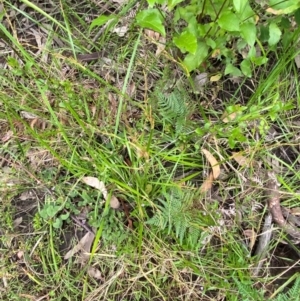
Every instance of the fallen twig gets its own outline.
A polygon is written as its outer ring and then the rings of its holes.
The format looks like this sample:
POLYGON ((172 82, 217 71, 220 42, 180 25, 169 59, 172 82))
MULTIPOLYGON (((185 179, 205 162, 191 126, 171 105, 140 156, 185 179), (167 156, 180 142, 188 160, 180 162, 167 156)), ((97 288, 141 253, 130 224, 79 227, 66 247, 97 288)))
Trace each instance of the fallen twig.
POLYGON ((256 249, 255 254, 259 260, 257 265, 252 271, 252 275, 257 277, 260 271, 264 260, 267 254, 267 249, 269 245, 272 235, 272 216, 270 212, 266 217, 262 231, 261 235, 260 233, 258 245, 256 249))
POLYGON ((267 194, 267 198, 269 209, 270 212, 275 223, 288 234, 293 238, 299 240, 300 240, 300 229, 295 226, 291 224, 287 223, 283 215, 280 204, 280 194, 278 188, 278 183, 275 175, 274 172, 268 172, 268 180, 267 187, 268 189, 267 194))

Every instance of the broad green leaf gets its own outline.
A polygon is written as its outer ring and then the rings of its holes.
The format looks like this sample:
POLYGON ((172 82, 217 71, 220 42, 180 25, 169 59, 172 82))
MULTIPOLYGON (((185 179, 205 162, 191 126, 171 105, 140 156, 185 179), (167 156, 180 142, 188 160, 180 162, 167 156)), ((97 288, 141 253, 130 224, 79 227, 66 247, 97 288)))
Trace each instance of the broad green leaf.
POLYGON ((240 65, 242 73, 248 77, 251 77, 252 75, 252 69, 251 62, 247 59, 245 59, 245 61, 244 59, 240 65))
POLYGON ((58 206, 52 205, 54 206, 49 206, 46 210, 47 213, 49 217, 53 217, 62 209, 60 208, 62 207, 58 206))
POLYGON ((188 52, 192 54, 195 54, 197 49, 197 38, 191 32, 185 31, 178 36, 173 38, 173 41, 176 46, 180 49, 182 53, 188 52))
POLYGON ((225 75, 230 74, 233 76, 241 76, 242 74, 240 70, 236 67, 229 63, 228 65, 227 63, 224 73, 225 75))
POLYGON ((248 22, 247 22, 240 25, 240 33, 242 37, 248 44, 248 45, 253 46, 255 42, 256 38, 256 28, 255 24, 248 22))
POLYGON ((223 29, 227 30, 228 31, 239 31, 239 23, 240 21, 238 17, 233 13, 229 11, 224 11, 226 12, 222 13, 220 17, 217 21, 218 25, 223 29))
POLYGON ((294 17, 296 22, 299 27, 300 24, 300 8, 298 9, 294 12, 294 17))
POLYGON ((277 10, 271 7, 270 7, 265 10, 269 13, 276 15, 281 15, 293 13, 295 11, 300 7, 300 4, 296 4, 294 5, 293 5, 284 9, 279 9, 277 10))
POLYGON ((63 214, 61 214, 59 218, 62 220, 67 220, 69 218, 70 214, 68 211, 67 213, 63 214))
POLYGON ((249 50, 247 55, 247 59, 249 59, 255 57, 256 57, 256 47, 255 46, 251 46, 249 50))
POLYGON ((217 45, 215 41, 213 39, 209 38, 207 38, 206 42, 208 46, 209 46, 213 49, 215 49, 217 45))
POLYGON ((259 27, 260 34, 259 38, 261 42, 267 42, 269 38, 269 31, 268 27, 262 25, 262 26, 259 27))
POLYGON ((178 4, 184 1, 185 0, 168 0, 168 9, 171 10, 178 4))
POLYGON ((109 20, 117 18, 116 17, 116 15, 100 15, 100 16, 93 20, 89 28, 89 32, 90 31, 96 26, 101 26, 108 22, 109 20))
POLYGON ((188 54, 185 58, 183 62, 184 66, 186 67, 189 72, 198 68, 207 56, 208 54, 208 47, 205 43, 201 42, 197 44, 197 50, 195 54, 188 54))
POLYGON ((147 0, 149 7, 153 8, 152 7, 157 3, 158 4, 162 4, 167 0, 147 0))
POLYGON ((299 1, 295 0, 283 0, 285 1, 279 0, 269 0, 269 6, 275 10, 283 10, 288 9, 293 6, 298 5, 299 7, 299 1))
POLYGON ((251 61, 254 65, 259 66, 264 65, 268 60, 269 59, 264 56, 260 56, 258 57, 253 57, 252 56, 251 61))
POLYGON ((162 15, 158 9, 149 9, 139 12, 136 16, 136 20, 138 25, 144 28, 151 29, 165 36, 165 28, 163 24, 164 19, 162 15))
POLYGON ((277 25, 276 23, 271 23, 269 26, 269 37, 268 42, 270 46, 276 45, 279 41, 282 33, 281 32, 281 31, 277 25))
POLYGON ((290 18, 282 16, 284 17, 281 18, 280 27, 280 28, 289 30, 291 27, 291 25, 290 18))
POLYGON ((57 229, 61 228, 62 224, 62 220, 60 218, 56 218, 53 224, 53 227, 57 229))
POLYGON ((237 14, 239 16, 240 20, 250 20, 248 19, 255 16, 255 15, 254 11, 252 9, 249 3, 249 0, 233 0, 233 4, 237 14))
POLYGON ((233 0, 233 4, 235 9, 238 13, 241 13, 245 8, 249 1, 247 0, 233 0))

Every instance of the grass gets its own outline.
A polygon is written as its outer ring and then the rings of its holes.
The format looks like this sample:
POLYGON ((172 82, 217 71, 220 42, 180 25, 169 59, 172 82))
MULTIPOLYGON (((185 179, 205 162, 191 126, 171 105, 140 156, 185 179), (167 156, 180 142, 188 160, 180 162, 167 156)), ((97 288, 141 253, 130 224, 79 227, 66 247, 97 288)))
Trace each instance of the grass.
MULTIPOLYGON (((291 250, 298 250, 297 242, 289 240, 290 250, 282 243, 286 234, 277 227, 269 244, 265 261, 258 277, 253 277, 252 272, 258 260, 254 254, 266 211, 266 179, 260 170, 276 168, 276 176, 281 185, 282 204, 287 208, 299 208, 299 154, 297 137, 299 108, 298 71, 294 65, 295 49, 278 49, 275 54, 277 62, 258 71, 254 79, 240 84, 231 95, 229 80, 221 82, 217 97, 209 99, 213 86, 208 84, 207 91, 199 95, 186 92, 184 104, 178 100, 178 113, 172 98, 158 98, 164 87, 169 94, 170 71, 177 70, 178 83, 170 90, 176 91, 182 85, 188 87, 189 82, 169 55, 155 56, 145 36, 133 28, 125 40, 105 29, 97 41, 93 41, 96 32, 89 32, 86 18, 99 16, 99 9, 94 2, 85 1, 77 6, 65 1, 59 3, 60 13, 40 8, 28 1, 22 1, 32 9, 21 10, 4 0, 5 12, 0 29, 8 55, 1 74, 0 115, 1 143, 0 154, 1 224, 0 259, 2 283, 0 293, 2 300, 244 300, 263 300, 269 296, 276 297, 297 275, 299 260, 291 250), (68 214, 77 217, 82 213, 96 232, 87 263, 76 262, 76 255, 65 261, 63 247, 71 248, 87 231, 74 223, 68 214), (199 191, 212 169, 207 159, 201 152, 203 148, 209 151, 222 166, 221 175, 205 193, 199 191), (85 63, 68 56, 66 52, 76 55, 90 51, 90 47, 103 53, 106 61, 85 63), (87 176, 96 177, 105 184, 110 197, 105 201, 101 192, 83 183, 82 179, 87 176), (20 26, 22 17, 40 34, 34 38, 20 26), (233 159, 233 152, 238 152, 250 162, 244 165, 233 159), (122 205, 116 210, 110 207, 110 199, 114 194, 122 205), (224 122, 224 112, 235 118, 232 122, 224 122), (269 127, 278 132, 273 139, 269 137, 269 127), (54 228, 57 218, 64 222, 60 228, 54 228), (12 22, 10 15, 15 10, 17 22, 12 22), (251 85, 251 96, 245 86, 251 85)), ((134 3, 130 3, 120 9, 120 15, 126 15, 134 3)))

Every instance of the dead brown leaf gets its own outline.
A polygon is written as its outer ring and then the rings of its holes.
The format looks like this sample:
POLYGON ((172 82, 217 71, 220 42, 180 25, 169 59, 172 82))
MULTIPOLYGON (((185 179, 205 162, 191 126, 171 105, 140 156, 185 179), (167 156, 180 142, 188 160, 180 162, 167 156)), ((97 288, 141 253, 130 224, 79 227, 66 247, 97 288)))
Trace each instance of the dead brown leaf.
POLYGON ((204 193, 208 191, 212 188, 214 178, 213 173, 210 173, 208 177, 203 183, 200 188, 200 192, 204 193))
POLYGON ((145 35, 149 37, 151 39, 155 39, 153 40, 158 41, 160 37, 160 34, 159 33, 149 29, 145 29, 144 31, 145 35))
POLYGON ((13 132, 14 131, 10 130, 8 131, 7 131, 5 135, 1 138, 1 142, 5 143, 6 142, 10 140, 13 136, 13 132))
POLYGON ((13 222, 13 228, 16 229, 17 229, 20 224, 22 223, 23 219, 23 217, 20 217, 16 218, 13 222))
POLYGON ((100 181, 98 178, 94 177, 87 176, 89 177, 84 177, 82 180, 84 183, 92 187, 97 189, 97 190, 101 191, 105 199, 107 196, 107 191, 104 182, 100 181))
POLYGON ((300 214, 300 207, 295 207, 290 209, 291 214, 299 216, 300 214))
POLYGON ((118 199, 113 195, 112 194, 110 201, 110 207, 114 209, 118 209, 120 207, 120 203, 118 199))
POLYGON ((284 11, 282 10, 276 10, 270 7, 266 9, 267 12, 275 15, 279 15, 284 14, 284 11))
POLYGON ((84 263, 89 257, 89 253, 93 242, 94 240, 95 234, 91 232, 87 232, 75 246, 65 254, 64 259, 67 260, 69 259, 76 254, 76 253, 81 252, 79 260, 80 263, 84 263))
POLYGON ((157 48, 155 55, 155 56, 159 56, 165 49, 166 45, 166 38, 162 36, 161 36, 158 41, 157 48))
POLYGON ((229 114, 226 112, 222 115, 221 120, 225 123, 227 123, 232 121, 236 119, 235 118, 237 117, 237 112, 233 112, 229 114))
MULTIPOLYGON (((84 183, 98 190, 102 193, 104 199, 107 200, 109 197, 109 195, 105 185, 104 182, 100 181, 98 178, 94 177, 84 177, 82 180, 84 183)), ((113 195, 111 195, 110 200, 110 204, 111 208, 116 209, 120 207, 120 203, 118 199, 113 195)))
POLYGON ((89 267, 87 272, 89 276, 95 279, 103 281, 105 279, 102 276, 102 275, 99 269, 97 269, 94 267, 89 267))
POLYGON ((116 27, 113 29, 113 33, 115 33, 120 37, 124 37, 126 34, 128 30, 128 26, 126 25, 124 26, 116 27))
POLYGON ((257 235, 257 233, 252 229, 247 229, 243 231, 245 237, 249 239, 249 249, 252 250, 256 241, 257 235))
POLYGON ((219 177, 220 173, 220 166, 218 162, 215 158, 208 150, 204 149, 202 149, 202 153, 204 154, 206 158, 209 162, 211 166, 213 171, 213 175, 214 179, 217 179, 219 177))
POLYGON ((207 84, 208 80, 208 73, 204 72, 202 73, 201 73, 196 76, 195 75, 194 82, 194 89, 197 91, 201 91, 206 84, 207 84))
POLYGON ((232 158, 241 166, 247 166, 249 164, 249 160, 245 157, 239 152, 233 152, 232 154, 232 158))

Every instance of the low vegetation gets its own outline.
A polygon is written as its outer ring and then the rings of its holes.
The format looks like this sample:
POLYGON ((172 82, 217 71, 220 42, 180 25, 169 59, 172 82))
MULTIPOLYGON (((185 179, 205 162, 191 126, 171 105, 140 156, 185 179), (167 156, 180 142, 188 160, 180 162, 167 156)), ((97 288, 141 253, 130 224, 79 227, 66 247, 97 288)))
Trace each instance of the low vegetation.
POLYGON ((48 2, 22 0, 13 2, 4 0, 0 2, 0 65, 0 209, 0 242, 1 300, 89 300, 299 300, 300 280, 300 201, 299 98, 299 40, 300 4, 293 1, 258 1, 243 0, 211 1, 121 0, 99 1, 85 0, 80 2, 65 0, 48 2))

